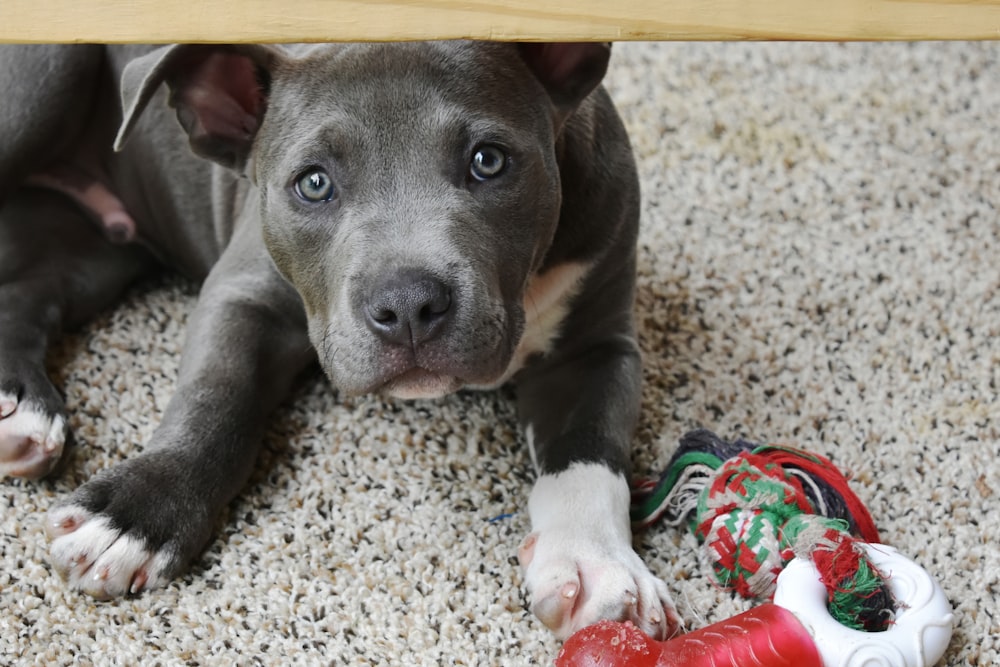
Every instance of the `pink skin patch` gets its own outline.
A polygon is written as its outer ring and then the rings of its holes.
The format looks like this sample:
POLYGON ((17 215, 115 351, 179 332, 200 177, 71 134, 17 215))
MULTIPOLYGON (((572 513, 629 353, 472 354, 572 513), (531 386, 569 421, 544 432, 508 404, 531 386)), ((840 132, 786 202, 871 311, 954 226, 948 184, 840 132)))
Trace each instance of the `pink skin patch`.
POLYGON ((137 230, 135 221, 127 212, 123 203, 110 189, 97 179, 92 177, 83 170, 72 166, 61 166, 30 176, 27 180, 28 184, 49 188, 69 196, 97 219, 107 238, 114 243, 127 243, 136 240, 137 230))

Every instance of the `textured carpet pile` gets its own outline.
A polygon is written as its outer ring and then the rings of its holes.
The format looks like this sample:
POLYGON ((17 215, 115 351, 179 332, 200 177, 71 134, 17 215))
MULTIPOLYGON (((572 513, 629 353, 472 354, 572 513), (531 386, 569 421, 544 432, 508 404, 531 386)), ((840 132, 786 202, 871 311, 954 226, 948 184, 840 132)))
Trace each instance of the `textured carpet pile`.
MULTIPOLYGON (((635 440, 635 474, 658 473, 684 430, 703 425, 725 436, 793 444, 823 453, 853 475, 853 487, 870 509, 885 539, 936 575, 956 609, 956 631, 943 665, 1000 665, 1000 140, 1000 44, 619 44, 607 82, 631 132, 644 188, 637 310, 645 367, 642 421, 635 440)), ((0 664, 379 665, 546 665, 559 645, 526 610, 515 547, 529 528, 525 505, 533 474, 507 392, 464 394, 437 401, 394 402, 373 397, 339 399, 317 372, 275 415, 255 477, 218 525, 215 538, 190 572, 164 589, 123 601, 99 602, 68 591, 48 564, 43 518, 48 507, 87 478, 138 450, 153 431, 173 389, 187 317, 198 286, 167 279, 132 289, 123 305, 57 343, 50 369, 67 396, 77 442, 59 475, 42 482, 0 482, 0 664)), ((726 618, 751 606, 715 589, 703 573, 693 537, 656 526, 636 536, 638 552, 668 584, 690 628, 726 618)))

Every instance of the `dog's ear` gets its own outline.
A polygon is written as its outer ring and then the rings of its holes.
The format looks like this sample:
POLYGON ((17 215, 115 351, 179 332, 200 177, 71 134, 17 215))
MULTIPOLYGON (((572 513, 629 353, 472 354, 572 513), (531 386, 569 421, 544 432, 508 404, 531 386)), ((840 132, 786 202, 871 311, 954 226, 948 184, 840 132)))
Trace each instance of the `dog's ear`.
POLYGON ((522 58, 546 90, 562 120, 569 116, 581 101, 596 88, 606 73, 611 51, 611 43, 522 43, 518 45, 522 58))
POLYGON ((163 82, 169 87, 169 105, 176 109, 177 117, 188 136, 194 153, 236 170, 244 169, 256 132, 260 127, 267 105, 271 72, 282 56, 276 48, 263 45, 216 46, 189 44, 161 48, 129 63, 123 72, 121 85, 124 116, 115 145, 116 151, 121 149, 146 105, 163 82))

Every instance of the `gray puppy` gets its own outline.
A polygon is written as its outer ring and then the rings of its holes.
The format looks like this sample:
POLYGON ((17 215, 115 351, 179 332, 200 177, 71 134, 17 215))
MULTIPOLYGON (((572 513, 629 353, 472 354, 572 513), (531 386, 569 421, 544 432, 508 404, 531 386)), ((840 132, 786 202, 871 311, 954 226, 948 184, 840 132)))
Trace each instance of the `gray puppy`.
POLYGON ((205 282, 188 329, 177 387, 160 424, 142 452, 87 482, 48 515, 52 562, 72 586, 104 599, 164 585, 205 547, 215 518, 246 482, 253 468, 267 414, 282 400, 301 371, 317 360, 340 392, 430 398, 464 388, 493 388, 512 380, 538 480, 528 502, 533 531, 519 548, 533 610, 560 638, 601 618, 629 619, 659 639, 679 626, 666 586, 649 572, 632 548, 629 523, 628 452, 638 412, 641 371, 632 315, 639 188, 627 135, 601 83, 611 50, 607 44, 506 44, 453 42, 373 45, 107 47, 103 46, 0 47, 0 207, 0 474, 37 478, 52 471, 68 435, 63 402, 44 371, 48 338, 106 308, 140 275, 164 266, 205 282))

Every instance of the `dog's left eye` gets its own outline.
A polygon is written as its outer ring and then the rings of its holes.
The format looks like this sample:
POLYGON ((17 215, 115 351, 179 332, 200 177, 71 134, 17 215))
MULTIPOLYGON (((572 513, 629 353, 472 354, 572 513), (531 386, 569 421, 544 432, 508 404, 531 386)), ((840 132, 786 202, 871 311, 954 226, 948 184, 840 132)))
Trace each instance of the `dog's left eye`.
POLYGON ((305 201, 314 203, 331 201, 334 197, 335 191, 331 178, 323 169, 313 168, 300 175, 295 183, 296 194, 305 201))
POLYGON ((484 145, 477 148, 472 158, 470 169, 471 174, 477 181, 484 181, 498 176, 503 172, 507 165, 507 157, 503 150, 498 147, 490 145, 484 145))

